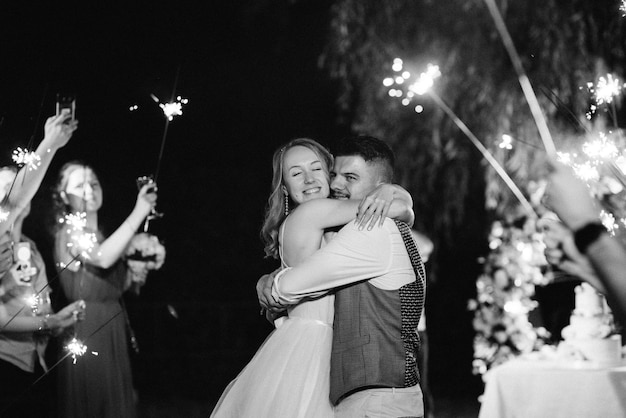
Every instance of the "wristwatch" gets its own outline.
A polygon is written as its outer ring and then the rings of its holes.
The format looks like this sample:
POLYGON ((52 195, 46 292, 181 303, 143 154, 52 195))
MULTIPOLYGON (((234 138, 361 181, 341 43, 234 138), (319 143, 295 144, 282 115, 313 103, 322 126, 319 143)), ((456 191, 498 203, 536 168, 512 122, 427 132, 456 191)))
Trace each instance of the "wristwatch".
POLYGON ((598 222, 590 222, 578 229, 573 233, 575 245, 581 254, 585 254, 589 246, 599 238, 602 234, 607 233, 607 229, 602 223, 598 222))

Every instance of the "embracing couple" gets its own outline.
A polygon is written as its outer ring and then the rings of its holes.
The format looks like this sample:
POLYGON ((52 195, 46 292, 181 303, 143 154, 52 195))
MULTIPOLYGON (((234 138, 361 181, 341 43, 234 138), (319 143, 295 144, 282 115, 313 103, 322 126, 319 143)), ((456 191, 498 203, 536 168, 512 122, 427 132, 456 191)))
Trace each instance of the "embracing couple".
POLYGON ((412 198, 403 188, 392 184, 394 157, 388 145, 374 137, 360 136, 342 139, 335 150, 335 158, 321 145, 311 139, 295 139, 275 152, 273 160, 273 187, 262 231, 267 254, 281 260, 281 271, 263 277, 256 283, 260 304, 272 314, 283 311, 287 314, 275 320, 276 327, 241 373, 229 384, 212 413, 211 417, 269 417, 284 418, 311 417, 420 417, 424 415, 417 363, 419 344, 417 327, 424 303, 425 279, 423 265, 408 224, 413 223, 412 198))

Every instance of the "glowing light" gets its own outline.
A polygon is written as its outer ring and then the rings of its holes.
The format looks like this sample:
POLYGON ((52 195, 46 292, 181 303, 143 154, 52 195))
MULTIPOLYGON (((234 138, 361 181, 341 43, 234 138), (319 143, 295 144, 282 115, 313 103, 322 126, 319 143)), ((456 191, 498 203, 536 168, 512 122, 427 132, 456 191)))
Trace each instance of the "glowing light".
POLYGON ((33 152, 29 152, 27 149, 23 149, 19 147, 13 151, 13 155, 12 158, 14 162, 20 166, 27 166, 29 170, 36 170, 41 164, 41 159, 38 155, 33 152))
POLYGON ((398 58, 395 58, 392 66, 393 71, 398 72, 402 71, 403 66, 403 62, 402 59, 398 58))
POLYGON ((422 113, 424 109, 425 108, 421 105, 417 105, 415 108, 415 112, 418 113, 422 113))
POLYGON ((600 219, 602 223, 610 234, 612 236, 614 236, 617 229, 619 229, 619 225, 616 221, 614 216, 610 213, 603 210, 600 213, 600 219))
POLYGON ((586 163, 574 165, 573 167, 575 175, 584 181, 595 181, 599 180, 600 176, 596 166, 588 162, 584 162, 586 163))
POLYGON ((187 104, 189 100, 178 95, 174 102, 160 103, 159 99, 153 94, 150 94, 151 98, 157 103, 158 103, 167 119, 171 122, 175 116, 179 116, 183 114, 182 109, 183 105, 187 104))
POLYGON ((139 106, 137 105, 131 105, 129 108, 129 109, 131 112, 137 110, 138 110, 139 106))
POLYGON ((409 98, 405 98, 403 99, 402 100, 402 105, 407 106, 410 104, 410 100, 409 98))
POLYGON ((82 232, 71 235, 71 241, 66 245, 69 247, 74 247, 78 249, 83 257, 88 258, 94 247, 97 242, 97 238, 95 233, 91 233, 82 231, 82 232))
POLYGON ((606 160, 615 158, 619 153, 618 149, 614 142, 608 140, 604 134, 600 133, 600 138, 589 142, 584 143, 582 148, 584 153, 590 157, 595 159, 599 159, 606 160))
POLYGON ((77 357, 83 356, 87 350, 87 346, 75 337, 70 340, 70 341, 65 347, 66 351, 70 353, 73 360, 73 364, 76 364, 77 357))
POLYGON ((383 84, 385 87, 389 87, 394 84, 394 79, 389 77, 383 80, 383 84))
POLYGON ((625 17, 626 15, 626 0, 621 0, 621 4, 620 5, 619 10, 622 14, 622 17, 625 17))
POLYGON ((497 145, 501 148, 510 150, 513 148, 512 143, 513 139, 510 135, 506 134, 504 134, 503 133, 501 142, 497 145))
POLYGON ((523 314, 527 312, 528 310, 524 306, 520 300, 512 300, 505 302, 503 307, 506 312, 513 314, 523 314))
POLYGON ((438 78, 441 74, 438 66, 428 63, 426 72, 420 74, 419 79, 409 87, 410 90, 419 95, 425 94, 434 84, 434 79, 438 78))
POLYGON ((594 88, 593 84, 590 88, 588 83, 589 91, 594 94, 597 105, 608 104, 612 103, 613 99, 620 94, 621 90, 624 85, 618 78, 614 78, 612 74, 607 74, 607 77, 600 76, 594 88))
POLYGON ((10 212, 8 211, 3 210, 5 209, 0 208, 0 222, 5 222, 8 218, 10 214, 10 212))
POLYGON ((402 73, 402 77, 405 79, 409 79, 411 76, 410 72, 409 71, 405 71, 402 73))
POLYGON ((30 306, 31 309, 33 313, 37 313, 40 302, 40 299, 38 295, 34 294, 33 294, 26 297, 25 298, 25 303, 30 306))
POLYGON ((572 155, 569 153, 561 152, 557 152, 557 161, 558 161, 566 165, 571 165, 573 162, 572 155))
POLYGON ((60 223, 64 223, 70 227, 67 231, 69 234, 73 231, 83 231, 86 225, 86 212, 77 212, 73 213, 66 214, 64 218, 60 218, 59 221, 60 223))

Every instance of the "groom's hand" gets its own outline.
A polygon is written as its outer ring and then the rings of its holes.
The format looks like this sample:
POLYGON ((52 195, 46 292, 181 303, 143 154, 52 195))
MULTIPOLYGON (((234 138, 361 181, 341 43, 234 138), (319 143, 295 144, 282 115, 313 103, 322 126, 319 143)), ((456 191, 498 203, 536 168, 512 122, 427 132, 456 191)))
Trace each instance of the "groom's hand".
POLYGON ((259 303, 261 307, 271 312, 278 312, 282 311, 287 307, 274 299, 272 295, 272 288, 275 275, 282 269, 278 269, 271 273, 263 275, 258 281, 256 287, 259 303))

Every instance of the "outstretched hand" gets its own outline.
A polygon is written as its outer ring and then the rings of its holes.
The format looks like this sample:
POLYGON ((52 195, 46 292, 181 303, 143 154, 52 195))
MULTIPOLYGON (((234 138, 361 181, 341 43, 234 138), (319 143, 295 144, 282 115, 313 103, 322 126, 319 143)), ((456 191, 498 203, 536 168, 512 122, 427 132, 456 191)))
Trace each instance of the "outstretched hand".
POLYGON ((550 160, 549 165, 552 173, 548 176, 549 181, 545 193, 544 202, 547 207, 555 212, 558 216, 570 229, 575 230, 589 222, 598 221, 599 215, 599 210, 586 185, 574 175, 572 169, 556 161, 550 160))
POLYGON ((158 188, 154 182, 143 185, 139 191, 136 202, 135 209, 145 218, 157 204, 157 199, 158 197, 157 192, 158 188))
POLYGON ((382 226, 388 213, 395 194, 395 187, 390 184, 381 184, 372 191, 364 198, 362 200, 359 205, 356 219, 360 230, 366 227, 370 231, 377 223, 382 226))
POLYGON ((84 320, 86 304, 83 300, 78 300, 68 305, 56 313, 49 316, 49 324, 53 332, 60 332, 64 329, 75 324, 79 321, 84 320))
POLYGON ((587 282, 597 289, 601 293, 606 294, 606 290, 604 286, 596 275, 593 267, 589 259, 584 255, 579 252, 574 242, 572 231, 559 221, 552 219, 541 218, 538 223, 538 227, 543 231, 544 237, 543 241, 546 246, 544 254, 549 264, 557 267, 564 272, 587 282))
POLYGON ((68 109, 63 109, 60 114, 49 117, 46 121, 44 128, 44 141, 50 141, 50 146, 53 147, 60 148, 67 144, 73 133, 77 128, 78 124, 78 120, 69 120, 70 117, 68 109))

